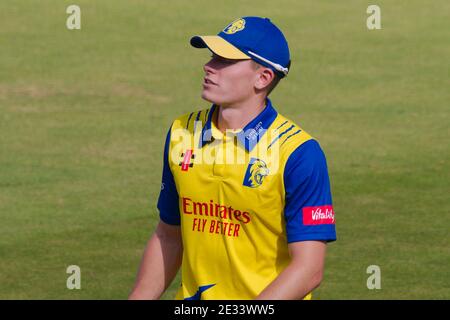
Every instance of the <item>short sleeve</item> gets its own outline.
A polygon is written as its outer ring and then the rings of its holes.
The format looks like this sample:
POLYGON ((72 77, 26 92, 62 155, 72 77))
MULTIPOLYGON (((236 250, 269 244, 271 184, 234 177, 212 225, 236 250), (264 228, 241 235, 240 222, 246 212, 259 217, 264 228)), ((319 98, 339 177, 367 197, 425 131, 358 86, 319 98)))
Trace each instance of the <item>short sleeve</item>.
POLYGON ((286 224, 287 242, 305 241, 309 240, 332 241, 336 240, 335 219, 334 215, 328 170, 325 156, 319 144, 316 140, 308 140, 301 145, 290 155, 286 164, 284 173, 285 195, 285 204, 284 213, 286 224))
POLYGON ((164 151, 164 155, 163 168, 161 189, 158 201, 157 207, 160 213, 160 219, 164 222, 168 224, 175 225, 180 225, 179 198, 174 179, 172 172, 169 165, 169 150, 171 130, 169 130, 166 138, 164 151))

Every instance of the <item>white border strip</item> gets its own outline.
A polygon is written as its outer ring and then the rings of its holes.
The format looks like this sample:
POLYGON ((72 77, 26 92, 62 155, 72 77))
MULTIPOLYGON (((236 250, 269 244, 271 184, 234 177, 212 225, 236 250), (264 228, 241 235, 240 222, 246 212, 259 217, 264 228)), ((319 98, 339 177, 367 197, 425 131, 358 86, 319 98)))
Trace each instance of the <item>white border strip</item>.
POLYGON ((281 64, 274 63, 254 53, 250 51, 248 51, 248 53, 261 60, 267 63, 272 66, 278 71, 282 72, 285 75, 287 75, 289 71, 288 68, 286 68, 280 65, 281 64))

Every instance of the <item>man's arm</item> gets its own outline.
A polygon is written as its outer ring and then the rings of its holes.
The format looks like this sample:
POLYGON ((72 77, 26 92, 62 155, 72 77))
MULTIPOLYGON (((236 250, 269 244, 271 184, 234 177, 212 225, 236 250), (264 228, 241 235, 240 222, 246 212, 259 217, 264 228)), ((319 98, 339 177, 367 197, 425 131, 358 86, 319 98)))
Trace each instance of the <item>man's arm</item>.
POLYGON ((256 299, 259 300, 287 300, 302 299, 311 291, 319 286, 322 280, 325 260, 326 246, 326 242, 320 241, 302 241, 300 242, 294 242, 289 244, 289 249, 291 257, 291 262, 276 279, 265 288, 256 299))
POLYGON ((296 150, 291 153, 285 166, 284 177, 286 200, 284 211, 284 216, 286 224, 286 233, 291 259, 290 263, 280 275, 261 292, 257 299, 302 299, 321 283, 324 267, 326 247, 326 243, 336 240, 335 223, 328 172, 325 155, 317 141, 311 139, 298 146, 296 150))
POLYGON ((178 270, 181 264, 183 250, 180 226, 167 224, 162 221, 160 221, 155 232, 149 240, 142 259, 135 286, 128 298, 134 300, 139 299, 159 299, 175 277, 178 270))

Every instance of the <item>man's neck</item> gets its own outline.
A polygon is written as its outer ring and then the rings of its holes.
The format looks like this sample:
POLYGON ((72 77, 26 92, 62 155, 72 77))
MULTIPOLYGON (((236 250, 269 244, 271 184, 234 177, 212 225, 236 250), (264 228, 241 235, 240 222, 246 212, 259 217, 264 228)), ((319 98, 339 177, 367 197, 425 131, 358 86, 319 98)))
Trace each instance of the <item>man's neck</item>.
POLYGON ((224 133, 227 129, 235 130, 243 128, 264 110, 265 106, 265 98, 261 98, 257 97, 260 99, 255 99, 251 101, 247 101, 243 103, 225 107, 219 106, 216 123, 218 128, 224 133))

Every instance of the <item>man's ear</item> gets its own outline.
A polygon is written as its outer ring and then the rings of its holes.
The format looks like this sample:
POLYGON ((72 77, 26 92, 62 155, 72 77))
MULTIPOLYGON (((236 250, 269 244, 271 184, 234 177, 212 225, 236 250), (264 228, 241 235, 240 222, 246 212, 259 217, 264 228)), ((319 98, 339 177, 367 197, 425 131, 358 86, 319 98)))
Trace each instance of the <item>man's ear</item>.
POLYGON ((256 89, 261 90, 267 87, 272 81, 275 77, 273 70, 272 69, 263 67, 265 68, 260 68, 259 72, 258 73, 258 77, 256 81, 255 86, 256 89))

